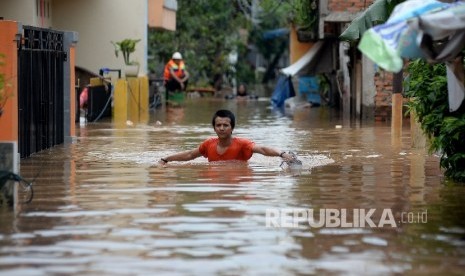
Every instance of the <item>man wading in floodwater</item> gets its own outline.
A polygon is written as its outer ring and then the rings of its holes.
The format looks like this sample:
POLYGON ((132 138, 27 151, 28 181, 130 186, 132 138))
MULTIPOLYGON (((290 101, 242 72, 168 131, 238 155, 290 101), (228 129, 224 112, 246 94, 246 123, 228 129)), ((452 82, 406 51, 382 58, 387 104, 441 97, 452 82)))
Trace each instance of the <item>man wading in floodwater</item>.
POLYGON ((206 139, 199 147, 195 149, 174 154, 160 159, 159 164, 164 165, 169 162, 174 161, 188 161, 203 156, 207 158, 209 162, 216 161, 237 160, 246 161, 250 159, 255 152, 267 156, 281 157, 286 161, 293 160, 294 156, 283 151, 279 151, 270 147, 256 145, 253 141, 244 138, 232 137, 232 133, 235 126, 235 116, 230 110, 218 110, 214 115, 212 121, 213 128, 218 137, 206 139))

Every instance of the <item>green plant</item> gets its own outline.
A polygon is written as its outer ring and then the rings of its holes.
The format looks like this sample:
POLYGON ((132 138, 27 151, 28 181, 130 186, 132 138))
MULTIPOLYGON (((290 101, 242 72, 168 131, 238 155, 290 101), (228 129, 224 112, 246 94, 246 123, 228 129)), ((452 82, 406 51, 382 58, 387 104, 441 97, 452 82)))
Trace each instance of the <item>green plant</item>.
MULTIPOLYGON (((0 116, 2 115, 3 111, 3 109, 9 97, 10 98, 13 95, 9 93, 9 85, 5 78, 5 76, 3 72, 0 72, 0 116)), ((5 55, 0 53, 0 67, 3 67, 4 65, 4 60, 3 62, 4 56, 5 55)))
POLYGON ((430 138, 430 152, 441 152, 440 166, 445 169, 445 176, 455 181, 465 182, 465 142, 465 108, 463 105, 460 109, 454 112, 449 112, 446 71, 444 64, 430 65, 424 61, 417 60, 410 63, 407 70, 409 75, 405 82, 405 95, 412 98, 407 105, 409 112, 414 111, 423 131, 430 138))
POLYGON ((317 81, 319 88, 319 92, 321 97, 324 102, 328 103, 329 101, 329 96, 328 96, 330 88, 330 83, 328 77, 324 74, 319 74, 315 77, 317 77, 317 81))
POLYGON ((295 16, 294 19, 294 23, 298 25, 302 29, 307 30, 311 30, 315 28, 317 23, 318 17, 318 8, 316 0, 294 0, 294 12, 295 16))
MULTIPOLYGON (((226 74, 230 69, 228 61, 228 56, 231 51, 240 47, 242 43, 239 33, 239 29, 244 28, 243 24, 244 18, 241 12, 237 10, 237 6, 235 1, 225 0, 218 1, 204 0, 193 1, 189 0, 178 0, 178 5, 176 27, 176 31, 172 32, 162 31, 154 29, 149 30, 148 47, 148 55, 155 58, 148 61, 161 75, 163 72, 163 67, 171 57, 173 53, 177 51, 181 52, 185 63, 190 75, 189 79, 189 83, 197 86, 213 82, 213 77, 217 74, 226 74)), ((240 63, 247 63, 247 59, 241 56, 239 51, 238 67, 240 63)))
POLYGON ((130 54, 134 52, 136 48, 136 44, 141 40, 139 39, 124 39, 124 40, 117 42, 115 42, 111 41, 115 48, 115 56, 118 57, 120 52, 122 53, 124 61, 126 65, 136 64, 138 62, 131 61, 130 58, 130 54))

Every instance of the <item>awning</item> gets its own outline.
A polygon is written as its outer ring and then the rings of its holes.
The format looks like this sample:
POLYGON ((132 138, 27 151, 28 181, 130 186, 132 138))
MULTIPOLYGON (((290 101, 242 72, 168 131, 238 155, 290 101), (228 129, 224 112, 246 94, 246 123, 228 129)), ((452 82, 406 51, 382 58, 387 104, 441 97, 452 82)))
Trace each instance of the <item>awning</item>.
POLYGON ((332 11, 326 16, 323 19, 324 22, 337 23, 349 23, 356 19, 358 17, 359 17, 362 12, 349 12, 345 11, 339 12, 332 11))
MULTIPOLYGON (((428 44, 432 46, 431 39, 435 41, 440 41, 452 36, 458 32, 462 32, 465 28, 460 23, 465 21, 465 12, 460 10, 465 6, 462 2, 450 4, 434 0, 409 0, 396 6, 386 23, 378 25, 366 31, 363 35, 358 47, 361 52, 385 70, 393 72, 400 72, 403 67, 403 58, 425 58, 425 54, 422 51, 419 44, 424 38, 426 33, 431 38, 428 44), (461 13, 463 17, 461 20, 460 15, 461 13), (451 9, 455 6, 455 10, 451 9)), ((462 50, 460 44, 458 44, 458 51, 462 50)), ((458 40, 463 40, 460 36, 458 40)), ((429 59, 437 57, 431 56, 429 59)))
POLYGON ((292 76, 296 75, 297 74, 310 63, 314 60, 323 47, 324 41, 319 41, 315 43, 311 49, 297 61, 291 65, 285 68, 281 69, 281 73, 285 75, 292 76))
POLYGON ((399 72, 404 68, 404 59, 422 58, 434 63, 446 62, 447 72, 449 107, 451 112, 458 110, 465 98, 465 88, 463 82, 465 75, 463 68, 463 59, 460 55, 465 46, 465 2, 461 1, 452 3, 447 3, 434 0, 409 0, 396 6, 386 23, 371 28, 364 33, 358 47, 360 51, 386 71, 399 72))
POLYGON ((388 10, 389 0, 377 0, 371 5, 363 12, 356 18, 352 21, 348 28, 340 35, 339 39, 346 41, 355 41, 360 39, 364 32, 375 25, 386 21, 388 17, 388 10))

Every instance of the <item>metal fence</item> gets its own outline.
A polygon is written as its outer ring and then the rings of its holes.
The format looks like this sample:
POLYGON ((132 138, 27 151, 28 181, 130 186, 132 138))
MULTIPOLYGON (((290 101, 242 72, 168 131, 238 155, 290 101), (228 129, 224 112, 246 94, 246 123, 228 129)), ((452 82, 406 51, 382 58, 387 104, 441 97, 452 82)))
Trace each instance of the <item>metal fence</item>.
POLYGON ((52 30, 28 26, 23 26, 23 39, 18 45, 18 92, 19 118, 19 150, 21 158, 29 156, 34 153, 54 146, 64 142, 63 120, 64 96, 63 85, 64 77, 63 70, 67 55, 63 48, 64 33, 52 30))

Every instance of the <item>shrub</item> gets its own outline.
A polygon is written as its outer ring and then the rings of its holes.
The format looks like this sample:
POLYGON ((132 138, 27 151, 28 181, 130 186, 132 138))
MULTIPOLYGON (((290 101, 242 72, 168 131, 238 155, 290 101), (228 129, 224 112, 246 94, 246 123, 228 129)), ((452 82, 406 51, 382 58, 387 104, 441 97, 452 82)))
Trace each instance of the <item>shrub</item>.
POLYGON ((412 98, 408 105, 408 111, 414 111, 420 124, 422 129, 431 141, 429 152, 441 152, 440 166, 445 170, 445 176, 455 181, 461 182, 465 182, 465 142, 465 110, 464 103, 457 111, 451 112, 449 110, 447 84, 446 69, 444 64, 431 65, 421 60, 417 60, 410 63, 408 67, 408 76, 405 82, 405 95, 412 98))

